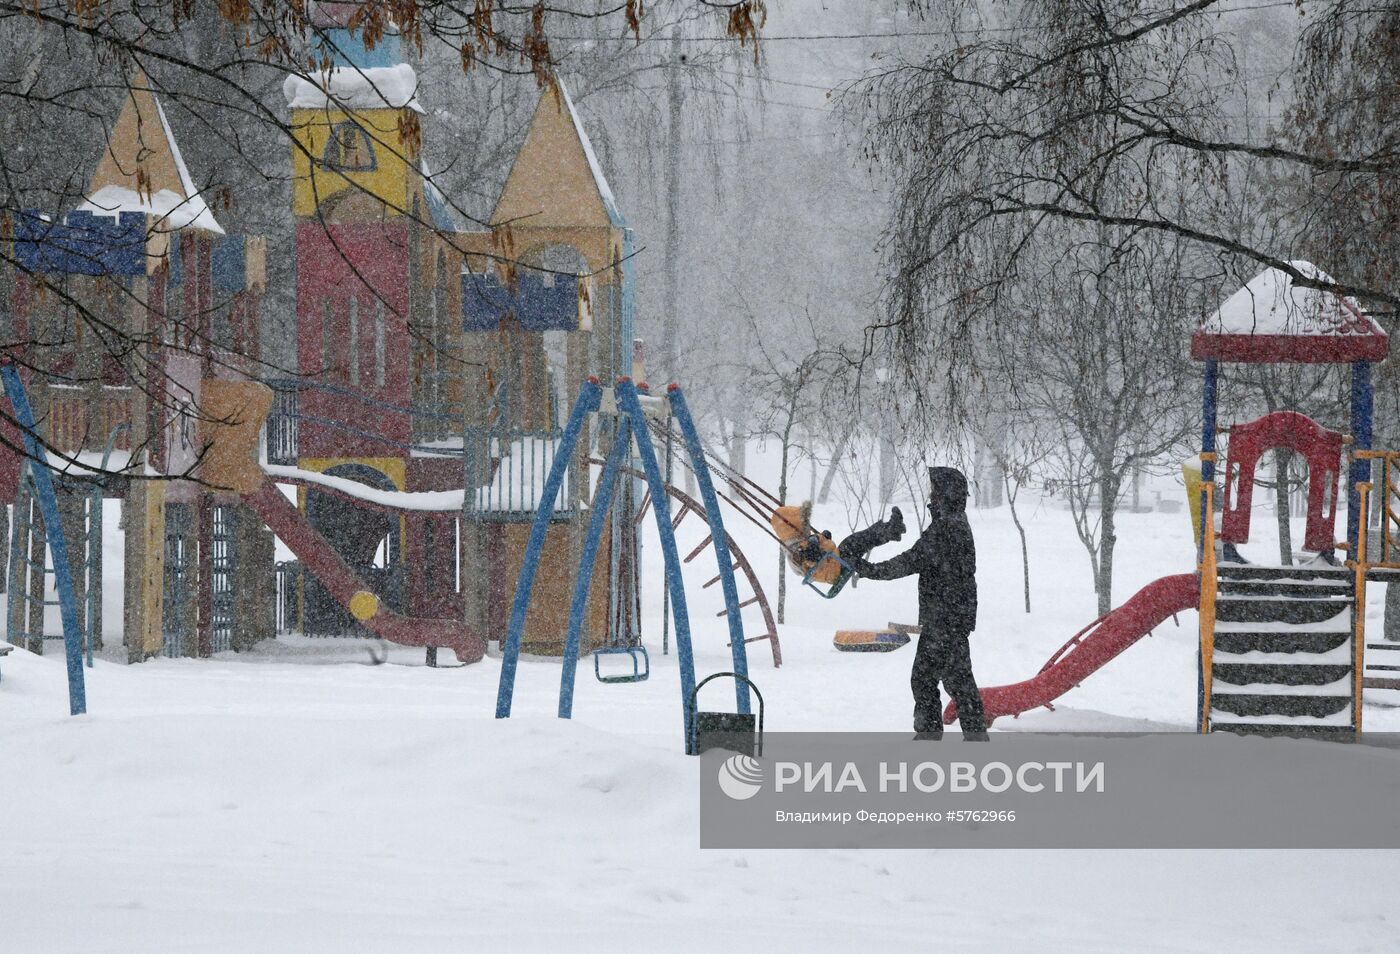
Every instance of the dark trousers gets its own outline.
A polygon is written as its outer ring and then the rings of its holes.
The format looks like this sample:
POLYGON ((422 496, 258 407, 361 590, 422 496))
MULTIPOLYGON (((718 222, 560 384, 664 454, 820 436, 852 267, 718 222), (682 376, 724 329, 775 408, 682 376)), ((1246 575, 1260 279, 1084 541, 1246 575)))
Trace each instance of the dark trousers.
POLYGON ((941 681, 957 704, 960 721, 964 733, 984 733, 986 728, 981 697, 972 672, 969 645, 969 633, 941 631, 923 631, 919 638, 911 674, 911 686, 915 702, 914 723, 915 732, 941 731, 942 707, 939 686, 941 681))

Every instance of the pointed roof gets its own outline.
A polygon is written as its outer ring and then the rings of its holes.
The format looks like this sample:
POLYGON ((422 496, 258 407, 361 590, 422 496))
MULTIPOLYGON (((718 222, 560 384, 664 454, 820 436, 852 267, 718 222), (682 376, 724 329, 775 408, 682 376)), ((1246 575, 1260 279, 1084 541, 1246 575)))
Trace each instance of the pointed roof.
POLYGON ((108 136, 107 146, 90 180, 87 199, 79 208, 92 213, 114 215, 123 212, 142 212, 158 219, 155 228, 168 231, 192 226, 223 235, 223 231, 191 178, 162 107, 145 72, 138 70, 132 79, 120 113, 108 136))
MULTIPOLYGON (((1373 318, 1364 314, 1354 298, 1295 284, 1292 275, 1270 267, 1239 289, 1203 322, 1192 338, 1191 356, 1197 360, 1216 359, 1238 362, 1344 363, 1381 360, 1388 352, 1388 335, 1373 318)), ((1332 277, 1310 262, 1298 260, 1288 264, 1312 281, 1333 282, 1332 277)))
POLYGON ((563 226, 626 227, 624 221, 588 136, 562 80, 557 79, 542 91, 524 143, 516 156, 492 217, 492 224, 520 220, 520 226, 563 226))

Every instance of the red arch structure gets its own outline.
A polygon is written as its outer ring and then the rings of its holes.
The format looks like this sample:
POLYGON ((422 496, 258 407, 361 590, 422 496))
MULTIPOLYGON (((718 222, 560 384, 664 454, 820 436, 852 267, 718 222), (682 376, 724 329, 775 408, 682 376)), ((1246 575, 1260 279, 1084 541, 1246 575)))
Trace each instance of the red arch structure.
POLYGON ((1244 544, 1249 536, 1252 496, 1258 461, 1266 450, 1285 448, 1299 454, 1307 461, 1309 469, 1308 505, 1304 549, 1317 552, 1331 552, 1334 546, 1337 493, 1343 435, 1322 426, 1305 415, 1291 411, 1273 412, 1252 422, 1231 426, 1220 536, 1223 543, 1244 544))

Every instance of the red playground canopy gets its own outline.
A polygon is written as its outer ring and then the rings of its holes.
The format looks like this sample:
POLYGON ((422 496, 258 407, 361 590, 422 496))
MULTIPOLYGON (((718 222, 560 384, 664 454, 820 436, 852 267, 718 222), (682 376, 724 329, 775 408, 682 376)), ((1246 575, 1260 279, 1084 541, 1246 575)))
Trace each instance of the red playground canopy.
MULTIPOLYGON (((1248 363, 1333 363, 1374 362, 1383 359, 1388 351, 1388 336, 1375 320, 1363 313, 1355 299, 1295 284, 1292 276, 1272 267, 1260 273, 1205 320, 1192 337, 1190 354, 1193 359, 1248 363)), ((1307 261, 1293 261, 1289 264, 1309 278, 1330 283, 1331 277, 1307 261)))

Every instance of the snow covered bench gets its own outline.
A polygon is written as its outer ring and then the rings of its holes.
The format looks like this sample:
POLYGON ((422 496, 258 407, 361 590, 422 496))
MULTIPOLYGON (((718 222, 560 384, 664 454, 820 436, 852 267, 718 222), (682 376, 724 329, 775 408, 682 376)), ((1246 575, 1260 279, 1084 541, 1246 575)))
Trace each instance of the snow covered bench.
MULTIPOLYGON (((6 656, 12 652, 14 647, 9 645, 0 644, 0 657, 6 656)), ((3 673, 0 673, 0 678, 3 678, 3 673)))

